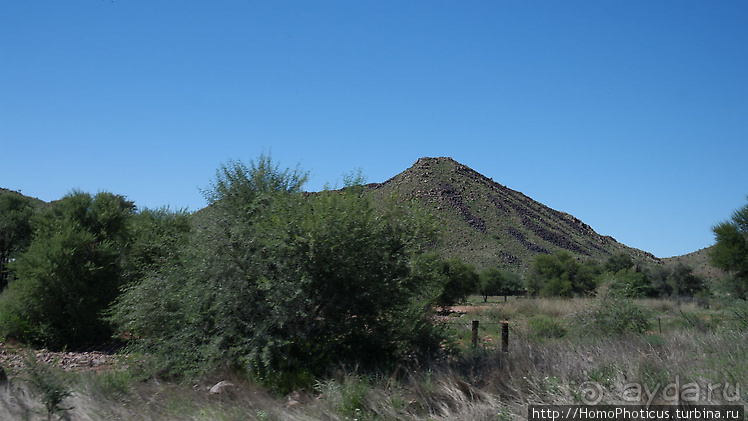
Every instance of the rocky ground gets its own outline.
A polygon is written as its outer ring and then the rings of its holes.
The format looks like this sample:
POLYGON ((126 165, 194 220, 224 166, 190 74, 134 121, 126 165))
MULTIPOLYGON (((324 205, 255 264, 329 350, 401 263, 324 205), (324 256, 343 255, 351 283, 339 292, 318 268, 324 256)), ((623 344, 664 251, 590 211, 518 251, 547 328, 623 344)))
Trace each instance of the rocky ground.
POLYGON ((101 351, 81 351, 75 352, 63 351, 55 352, 44 349, 38 350, 30 350, 21 348, 13 345, 0 342, 0 366, 9 374, 18 374, 25 368, 27 360, 32 356, 28 353, 33 352, 37 362, 55 365, 67 371, 80 371, 87 370, 96 371, 119 368, 127 368, 122 366, 122 356, 111 352, 101 351))

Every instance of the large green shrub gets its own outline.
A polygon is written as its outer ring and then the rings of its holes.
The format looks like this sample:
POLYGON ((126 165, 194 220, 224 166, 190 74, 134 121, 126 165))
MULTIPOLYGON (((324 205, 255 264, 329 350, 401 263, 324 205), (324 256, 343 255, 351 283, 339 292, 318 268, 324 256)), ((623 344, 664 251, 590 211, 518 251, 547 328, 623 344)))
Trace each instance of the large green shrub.
POLYGON ((435 275, 442 280, 442 291, 438 298, 438 304, 444 306, 451 306, 465 301, 470 294, 478 291, 480 284, 479 275, 473 266, 465 263, 459 257, 454 257, 447 260, 441 260, 438 264, 438 268, 435 275))
POLYGON ((32 231, 30 222, 34 209, 31 199, 14 192, 0 192, 0 292, 6 287, 10 279, 11 275, 8 264, 13 261, 16 255, 26 250, 30 243, 31 239, 32 231))
POLYGON ((559 296, 564 297, 581 296, 593 293, 597 285, 596 279, 600 273, 600 269, 595 261, 580 261, 567 251, 561 251, 553 255, 541 254, 535 257, 531 264, 531 270, 526 280, 526 288, 528 293, 533 296, 541 295, 546 297, 559 296))
POLYGON ((438 351, 440 338, 426 313, 436 297, 429 271, 412 265, 423 245, 433 240, 433 230, 396 209, 378 210, 363 193, 361 185, 309 195, 301 191, 306 176, 298 171, 280 170, 266 156, 248 166, 235 161, 222 168, 207 195, 211 205, 197 216, 194 235, 174 262, 141 282, 130 287, 116 305, 112 316, 122 331, 129 331, 158 358, 165 370, 172 373, 215 369, 224 363, 247 371, 252 376, 282 390, 310 383, 315 376, 341 364, 377 367, 433 354, 438 351))
POLYGON ((151 209, 145 208, 134 214, 129 225, 129 234, 130 240, 128 245, 127 268, 127 279, 131 282, 136 282, 144 278, 148 274, 159 269, 175 260, 180 249, 187 242, 191 228, 191 215, 185 210, 173 210, 165 208, 151 209))
POLYGON ((606 336, 613 335, 619 335, 627 333, 645 333, 651 326, 652 313, 649 310, 636 304, 631 299, 620 297, 611 296, 600 299, 590 308, 578 314, 577 319, 577 326, 581 331, 580 333, 585 334, 602 335, 606 336))
POLYGON ((11 282, 0 300, 0 332, 4 336, 39 345, 56 348, 106 339, 112 334, 109 326, 101 317, 102 313, 116 297, 123 279, 123 264, 127 251, 127 225, 135 206, 121 196, 103 192, 93 196, 86 193, 73 192, 37 215, 32 221, 35 233, 29 248, 11 264, 18 278, 11 282))
POLYGON ((613 294, 620 297, 638 298, 656 296, 656 290, 652 287, 650 279, 642 272, 638 272, 632 269, 622 269, 614 273, 608 273, 602 277, 602 283, 607 283, 609 287, 609 291, 613 294))

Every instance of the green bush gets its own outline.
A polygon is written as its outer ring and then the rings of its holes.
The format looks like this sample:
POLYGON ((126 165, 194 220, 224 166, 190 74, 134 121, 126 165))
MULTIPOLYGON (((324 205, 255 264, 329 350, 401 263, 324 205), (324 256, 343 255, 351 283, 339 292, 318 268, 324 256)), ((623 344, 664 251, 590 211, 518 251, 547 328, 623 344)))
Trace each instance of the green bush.
POLYGON ((531 270, 526 280, 526 290, 532 296, 540 295, 546 297, 558 296, 563 297, 582 296, 591 294, 597 286, 596 279, 600 273, 600 266, 594 261, 579 262, 570 252, 561 251, 552 255, 540 254, 534 258, 531 264, 531 270))
POLYGON ((652 288, 651 283, 644 273, 636 271, 632 269, 622 269, 615 273, 608 273, 601 281, 609 283, 609 289, 610 293, 621 297, 635 298, 650 297, 656 295, 656 291, 652 288))
POLYGON ((157 357, 162 369, 171 374, 197 373, 227 365, 245 371, 252 377, 280 391, 310 385, 310 380, 342 365, 366 369, 422 359, 439 352, 442 335, 432 324, 429 312, 439 291, 431 270, 421 271, 414 261, 421 253, 421 246, 434 240, 432 229, 398 208, 378 209, 367 198, 361 185, 310 195, 301 192, 305 176, 297 171, 281 171, 266 157, 248 166, 235 162, 221 169, 211 190, 206 193, 211 205, 196 218, 195 230, 177 258, 160 271, 129 287, 114 307, 112 319, 122 331, 138 336, 138 344, 157 357))
POLYGON ((55 348, 108 339, 112 333, 110 327, 102 318, 102 313, 116 297, 124 278, 123 262, 127 254, 127 224, 135 206, 122 197, 108 193, 99 193, 93 197, 87 193, 73 192, 31 219, 35 234, 29 248, 11 264, 17 277, 9 285, 0 301, 0 334, 37 345, 55 348))
POLYGON ((42 402, 47 412, 48 420, 51 420, 53 415, 73 408, 65 408, 61 406, 62 402, 72 394, 66 379, 61 371, 53 368, 46 364, 37 362, 34 351, 29 351, 25 363, 24 376, 29 383, 40 393, 42 402))
POLYGON ((566 336, 567 330, 560 324, 550 317, 545 315, 536 315, 528 318, 528 324, 531 335, 537 338, 545 339, 548 338, 561 338, 566 336))
POLYGON ((439 262, 438 276, 442 279, 443 288, 438 300, 439 305, 446 306, 454 305, 466 301, 468 296, 479 289, 480 283, 479 275, 473 266, 465 263, 460 258, 454 257, 447 260, 443 260, 439 262))
POLYGON ((651 321, 652 315, 650 311, 643 307, 637 305, 630 299, 618 297, 608 297, 600 300, 589 309, 578 314, 577 319, 577 327, 584 333, 607 336, 608 335, 619 335, 627 333, 635 333, 640 334, 646 332, 651 326, 651 321))
POLYGON ((31 241, 32 233, 30 221, 34 211, 34 206, 31 199, 14 192, 4 192, 0 190, 0 291, 4 290, 12 276, 8 264, 13 261, 18 254, 26 250, 31 241))

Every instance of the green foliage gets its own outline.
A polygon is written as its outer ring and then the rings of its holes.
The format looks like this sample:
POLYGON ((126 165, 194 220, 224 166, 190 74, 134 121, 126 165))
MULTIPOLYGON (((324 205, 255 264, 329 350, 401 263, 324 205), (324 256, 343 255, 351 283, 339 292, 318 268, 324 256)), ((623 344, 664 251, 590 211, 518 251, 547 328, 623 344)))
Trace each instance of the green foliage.
POLYGON ((724 310, 726 324, 728 329, 743 332, 748 332, 748 304, 743 300, 737 300, 729 304, 724 310))
POLYGON ((128 281, 140 281, 147 274, 157 270, 161 267, 169 264, 175 260, 180 249, 188 240, 192 225, 189 213, 184 210, 173 211, 165 207, 157 209, 144 209, 133 215, 129 228, 130 238, 127 260, 128 273, 127 277, 128 281))
POLYGON ((609 273, 602 278, 602 283, 609 283, 609 291, 613 294, 620 297, 638 298, 656 296, 656 290, 652 287, 650 281, 645 273, 630 269, 622 269, 615 273, 609 273))
POLYGON ((552 318, 546 315, 539 314, 532 316, 528 319, 528 324, 530 331, 530 333, 533 337, 541 339, 560 338, 566 336, 567 330, 552 318))
POLYGON ((32 231, 30 222, 34 209, 31 199, 16 193, 10 192, 8 193, 0 194, 0 292, 6 287, 11 277, 11 275, 8 265, 15 257, 18 254, 24 251, 29 245, 31 241, 32 231))
POLYGON ((135 206, 122 197, 107 193, 100 193, 93 197, 86 193, 74 192, 39 214, 32 221, 35 235, 27 251, 20 255, 12 265, 18 278, 10 283, 0 300, 0 331, 4 336, 39 345, 55 348, 110 338, 110 327, 101 318, 101 313, 116 297, 123 278, 122 263, 126 257, 127 225, 135 206))
POLYGON ((501 294, 503 291, 503 287, 504 279, 502 271, 496 268, 489 268, 479 273, 479 294, 484 297, 484 302, 487 302, 489 296, 493 296, 501 294))
POLYGON ((433 230, 405 215, 400 208, 379 211, 363 193, 363 186, 353 185, 341 190, 308 195, 300 191, 306 176, 297 171, 282 171, 266 156, 248 166, 237 162, 221 168, 211 190, 206 194, 212 205, 201 214, 189 241, 172 263, 127 289, 114 308, 112 318, 123 332, 130 331, 156 356, 164 370, 173 374, 206 371, 225 363, 245 370, 254 378, 281 390, 310 385, 313 378, 342 363, 367 368, 427 357, 438 351, 441 338, 427 313, 435 298, 431 287, 437 283, 428 264, 413 265, 422 245, 433 241, 433 230))
POLYGON ((502 294, 506 296, 507 295, 513 295, 522 294, 524 291, 524 283, 520 275, 513 272, 503 271, 503 277, 502 294))
POLYGON ((634 302, 627 298, 611 296, 599 300, 596 304, 586 311, 582 312, 578 315, 578 322, 582 332, 589 334, 596 334, 605 336, 610 335, 619 335, 627 333, 635 333, 640 334, 645 332, 651 327, 651 311, 643 307, 636 305, 634 302))
POLYGON ((628 254, 623 253, 619 253, 610 257, 606 262, 604 266, 604 270, 611 273, 616 273, 622 270, 630 269, 634 266, 634 262, 628 254))
POLYGON ((41 400, 47 412, 47 419, 51 420, 53 415, 62 411, 68 410, 73 408, 63 408, 61 405, 64 400, 71 395, 69 388, 60 372, 45 364, 39 364, 33 351, 29 351, 25 363, 25 367, 24 371, 25 377, 29 382, 41 395, 41 400))
POLYGON ((480 282, 478 274, 473 266, 465 263, 458 257, 454 257, 440 262, 439 274, 443 280, 443 289, 438 299, 438 304, 442 306, 448 306, 457 304, 466 300, 469 295, 477 290, 480 282))
POLYGON ((669 269, 660 265, 647 268, 646 275, 649 280, 654 296, 667 297, 673 295, 673 288, 672 284, 669 280, 671 273, 669 269))
POLYGON ((668 278, 668 283, 670 286, 673 294, 677 296, 693 296, 698 292, 703 290, 706 288, 706 284, 704 280, 693 273, 693 269, 682 264, 679 264, 673 268, 668 278))
POLYGON ((523 292, 523 282, 520 276, 514 272, 504 271, 494 268, 489 268, 479 273, 478 293, 483 296, 485 302, 487 302, 488 296, 504 295, 506 301, 506 296, 511 295, 519 294, 523 292))
POLYGON ((739 298, 748 299, 748 204, 741 209, 734 211, 730 221, 721 222, 712 228, 715 235, 715 244, 710 251, 710 263, 714 266, 728 272, 731 276, 729 284, 730 292, 739 298))
POLYGON ((569 297, 587 295, 593 293, 597 285, 596 279, 600 272, 598 265, 593 261, 579 262, 570 252, 562 251, 554 255, 540 254, 533 259, 530 273, 527 279, 526 286, 528 293, 533 296, 539 295, 548 297, 553 296, 569 297))
POLYGON ((365 376, 358 376, 348 375, 339 380, 332 379, 321 382, 317 382, 314 386, 315 391, 319 393, 321 397, 329 403, 334 405, 339 413, 347 419, 364 419, 363 417, 368 414, 367 399, 372 390, 369 378, 365 376))

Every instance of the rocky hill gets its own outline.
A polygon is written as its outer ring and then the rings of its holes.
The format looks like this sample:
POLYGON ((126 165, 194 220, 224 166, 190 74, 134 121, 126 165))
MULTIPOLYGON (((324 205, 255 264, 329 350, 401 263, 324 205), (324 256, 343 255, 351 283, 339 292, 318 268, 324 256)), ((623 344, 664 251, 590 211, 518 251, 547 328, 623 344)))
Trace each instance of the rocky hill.
MULTIPOLYGON (((572 215, 552 209, 519 192, 502 185, 462 164, 448 157, 419 159, 408 169, 384 182, 369 185, 371 194, 376 198, 394 197, 401 201, 409 201, 423 208, 434 217, 443 228, 441 240, 436 251, 445 257, 457 256, 479 268, 498 267, 518 272, 526 272, 533 257, 541 253, 554 253, 560 250, 567 250, 581 259, 594 259, 603 260, 614 254, 625 252, 636 260, 662 263, 650 253, 625 246, 611 237, 598 234, 591 227, 572 215)), ((6 189, 0 189, 0 194, 19 193, 6 189)), ((35 199, 36 204, 44 206, 45 202, 35 199)))
POLYGON ((372 194, 379 199, 394 195, 401 200, 410 200, 422 206, 438 220, 443 229, 442 241, 437 251, 444 256, 458 256, 479 268, 493 266, 520 272, 527 271, 531 260, 540 253, 553 253, 564 249, 583 259, 591 258, 603 260, 614 254, 624 252, 638 260, 660 262, 653 254, 625 246, 611 237, 598 234, 589 226, 574 216, 552 209, 473 170, 448 157, 419 159, 413 166, 383 183, 369 185, 372 194))
POLYGON ((713 246, 712 246, 680 256, 661 259, 666 266, 674 266, 680 264, 685 265, 694 269, 694 273, 706 279, 720 279, 729 275, 722 270, 709 265, 709 252, 713 246))

